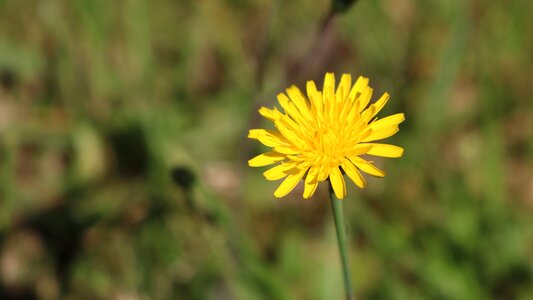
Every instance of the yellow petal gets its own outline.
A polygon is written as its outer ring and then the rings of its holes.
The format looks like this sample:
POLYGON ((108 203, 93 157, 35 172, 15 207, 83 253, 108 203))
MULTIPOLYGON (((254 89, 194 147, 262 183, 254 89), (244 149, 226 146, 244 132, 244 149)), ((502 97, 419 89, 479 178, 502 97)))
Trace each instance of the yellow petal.
POLYGON ((284 93, 278 94, 278 100, 281 105, 287 114, 281 116, 274 121, 275 122, 282 118, 284 118, 292 123, 292 128, 305 128, 305 130, 309 130, 312 117, 308 107, 307 101, 298 88, 293 86, 287 90, 292 98, 288 98, 284 93), (295 101, 294 99, 299 97, 301 98, 295 101), (298 108, 296 102, 298 102, 298 108))
POLYGON ((271 121, 275 121, 280 118, 283 114, 275 107, 272 109, 263 106, 258 110, 260 115, 261 115, 265 118, 271 121))
POLYGON ((270 147, 287 146, 291 145, 280 133, 275 131, 262 129, 251 129, 249 131, 248 138, 254 139, 258 140, 266 146, 270 147))
POLYGON ((287 155, 288 159, 292 160, 290 161, 301 162, 307 161, 309 160, 305 157, 300 155, 287 155))
POLYGON ((291 144, 298 147, 303 148, 306 142, 301 138, 301 133, 297 131, 297 128, 302 127, 297 124, 288 116, 284 116, 276 121, 275 120, 275 125, 283 137, 284 137, 289 141, 291 141, 291 144))
POLYGON ((287 110, 286 107, 290 100, 287 95, 286 95, 283 93, 278 93, 277 95, 277 99, 281 106, 284 110, 287 110))
POLYGON ((283 146, 279 145, 274 147, 274 151, 278 152, 283 154, 292 155, 300 154, 302 152, 293 146, 283 146))
POLYGON ((387 93, 384 93, 380 98, 380 99, 373 104, 371 105, 376 108, 375 112, 373 112, 373 114, 371 117, 371 118, 378 114, 381 109, 385 106, 388 101, 390 97, 391 96, 387 93))
POLYGON ((367 144, 360 144, 363 145, 371 145, 371 149, 366 153, 368 154, 376 156, 386 157, 393 158, 401 157, 403 155, 404 149, 401 147, 394 145, 387 144, 373 143, 369 143, 367 144))
POLYGON ((264 172, 263 174, 266 179, 272 181, 278 180, 287 176, 288 176, 297 165, 297 163, 291 162, 285 162, 287 163, 282 163, 264 172))
POLYGON ((355 112, 354 106, 355 102, 348 101, 344 100, 341 104, 341 107, 339 111, 338 122, 345 124, 346 124, 346 120, 349 118, 350 112, 351 114, 354 110, 355 112))
POLYGON ((384 177, 386 173, 376 167, 371 163, 359 157, 353 157, 355 158, 350 158, 357 168, 366 173, 377 177, 384 177))
POLYGON ((260 167, 270 165, 277 162, 281 161, 287 158, 288 157, 284 154, 279 153, 275 152, 268 152, 259 155, 253 158, 248 161, 248 165, 251 167, 260 167))
POLYGON ((274 121, 281 117, 282 115, 282 114, 277 108, 271 109, 265 107, 261 107, 258 111, 262 116, 269 120, 274 121))
POLYGON ((342 174, 338 167, 335 167, 331 169, 330 174, 330 180, 333 190, 335 194, 338 199, 343 199, 346 195, 346 187, 344 179, 342 174))
POLYGON ((365 110, 361 113, 361 121, 364 123, 368 123, 371 119, 374 115, 375 117, 376 108, 372 105, 365 110))
POLYGON ((358 112, 362 112, 367 106, 370 101, 371 98, 373 93, 373 89, 369 87, 366 87, 362 92, 362 94, 357 99, 357 110, 358 112))
POLYGON ((399 130, 398 126, 392 126, 387 128, 378 130, 376 131, 372 131, 370 135, 369 135, 361 141, 366 142, 384 139, 389 137, 393 135, 399 131, 399 130))
POLYGON ((316 123, 320 125, 324 118, 325 113, 323 92, 318 92, 315 97, 316 97, 316 101, 314 103, 315 106, 312 107, 313 110, 316 114, 316 123))
POLYGON ((255 139, 257 139, 257 137, 265 133, 267 131, 263 129, 250 129, 248 133, 248 138, 255 139))
POLYGON ((288 96, 283 93, 279 93, 277 96, 278 101, 284 110, 286 114, 293 116, 300 115, 299 111, 297 110, 295 105, 293 104, 288 96))
POLYGON ((308 97, 311 98, 315 95, 318 91, 314 82, 315 81, 310 80, 306 82, 306 89, 308 97))
POLYGON ((336 94, 340 96, 341 97, 339 97, 341 101, 344 101, 349 94, 350 93, 351 81, 351 75, 346 73, 342 75, 339 85, 337 89, 336 94))
POLYGON ((331 95, 333 95, 335 90, 335 78, 333 73, 326 73, 323 86, 323 91, 324 95, 327 93, 331 93, 331 95))
POLYGON ((386 128, 387 127, 398 125, 404 121, 405 117, 403 113, 398 113, 400 114, 395 114, 371 123, 370 126, 373 130, 377 130, 386 128))
POLYGON ((309 112, 307 112, 308 117, 304 117, 297 108, 293 102, 288 102, 284 104, 284 108, 287 114, 288 115, 282 115, 273 122, 275 123, 281 119, 285 117, 285 121, 290 121, 291 125, 291 128, 305 128, 307 131, 309 128, 310 121, 312 118, 309 112))
MULTIPOLYGON (((277 94, 278 101, 284 110, 287 115, 283 115, 279 118, 274 121, 276 122, 283 118, 287 121, 291 121, 295 126, 292 126, 292 128, 308 127, 308 124, 312 118, 309 111, 302 113, 299 109, 295 104, 295 102, 286 95, 282 93, 277 94)), ((293 94, 296 92, 292 91, 290 92, 293 94)), ((307 105, 305 104, 299 104, 302 105, 307 105)), ((298 93, 300 93, 298 89, 298 93)), ((306 101, 305 99, 302 101, 306 101)))
POLYGON ((372 149, 372 146, 368 144, 362 143, 364 144, 358 144, 354 146, 351 150, 347 152, 347 156, 355 156, 353 157, 360 155, 365 154, 372 149))
POLYGON ((336 113, 335 88, 335 78, 333 73, 326 73, 324 81, 323 90, 323 105, 324 103, 323 112, 323 116, 332 122, 336 119, 337 114, 336 113))
POLYGON ((311 120, 311 117, 309 109, 309 104, 305 97, 297 87, 293 85, 286 90, 290 98, 303 117, 307 120, 311 120))
POLYGON ((366 183, 364 179, 358 170, 353 164, 352 162, 347 159, 345 159, 341 165, 341 166, 350 179, 360 188, 364 188, 366 183))
POLYGON ((304 199, 309 199, 314 193, 315 192, 318 185, 318 175, 319 167, 313 166, 309 169, 309 170, 305 180, 304 192, 303 195, 304 199))
POLYGON ((361 94, 364 89, 368 86, 369 80, 370 79, 360 76, 359 76, 351 90, 349 96, 349 100, 351 101, 355 101, 361 94))
POLYGON ((327 168, 323 165, 321 165, 319 169, 318 176, 318 181, 320 182, 326 180, 329 174, 329 169, 327 168))
POLYGON ((322 96, 320 92, 318 92, 315 84, 314 81, 307 81, 306 86, 307 94, 310 101, 311 107, 311 111, 313 111, 317 117, 321 115, 317 114, 322 111, 322 96))
POLYGON ((348 124, 353 124, 359 121, 360 120, 362 120, 361 116, 358 111, 357 108, 357 103, 354 104, 351 109, 348 113, 347 117, 346 117, 348 124))
POLYGON ((279 133, 275 131, 271 130, 259 129, 250 129, 248 134, 248 138, 255 139, 257 139, 262 136, 275 137, 280 137, 279 133))
POLYGON ((372 129, 369 128, 365 130, 361 130, 364 132, 358 137, 360 138, 356 141, 360 142, 364 141, 373 133, 372 129))
POLYGON ((299 167, 294 169, 292 173, 284 180, 276 190, 273 195, 277 198, 279 198, 283 197, 289 193, 295 187, 305 174, 307 170, 307 168, 299 167))

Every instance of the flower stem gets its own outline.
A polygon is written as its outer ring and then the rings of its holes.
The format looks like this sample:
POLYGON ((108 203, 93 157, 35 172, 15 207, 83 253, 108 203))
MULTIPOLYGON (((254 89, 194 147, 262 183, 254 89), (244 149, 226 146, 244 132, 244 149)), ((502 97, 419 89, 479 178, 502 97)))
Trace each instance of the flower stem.
POLYGON ((338 199, 333 192, 331 185, 330 186, 330 198, 332 209, 334 219, 339 250, 342 264, 344 284, 346 296, 346 300, 355 300, 351 280, 346 242, 346 237, 345 224, 343 219, 343 215, 342 200, 338 199))

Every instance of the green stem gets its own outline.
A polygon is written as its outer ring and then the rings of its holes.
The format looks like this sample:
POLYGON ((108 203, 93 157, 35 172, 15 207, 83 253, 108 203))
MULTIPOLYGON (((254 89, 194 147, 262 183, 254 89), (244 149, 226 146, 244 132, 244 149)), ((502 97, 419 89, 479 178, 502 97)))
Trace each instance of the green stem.
POLYGON ((339 250, 341 258, 345 291, 347 300, 355 300, 351 280, 346 242, 346 237, 345 224, 343 219, 343 215, 342 200, 338 199, 335 195, 330 184, 330 197, 333 215, 334 219, 339 250))

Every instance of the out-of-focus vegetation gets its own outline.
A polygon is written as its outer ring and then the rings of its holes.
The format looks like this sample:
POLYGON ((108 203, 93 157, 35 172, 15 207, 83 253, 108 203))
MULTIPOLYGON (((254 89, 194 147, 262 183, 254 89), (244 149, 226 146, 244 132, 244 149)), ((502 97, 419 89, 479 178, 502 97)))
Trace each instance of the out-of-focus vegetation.
POLYGON ((345 204, 349 229, 351 264, 357 293, 363 299, 530 299, 533 295, 533 26, 533 1, 471 1, 361 0, 341 14, 328 17, 330 1, 261 1, 241 0, 213 1, 4 0, 0 0, 0 299, 340 299, 343 293, 340 266, 325 183, 310 202, 301 200, 301 189, 280 201, 271 196, 277 184, 263 180, 260 169, 248 169, 245 162, 262 150, 246 138, 247 129, 263 125, 256 112, 258 105, 274 106, 276 93, 293 83, 302 87, 308 78, 321 82, 325 71, 369 76, 376 95, 390 91, 392 98, 383 115, 404 111, 408 119, 391 142, 405 147, 404 158, 376 162, 389 172, 383 181, 370 178, 364 191, 351 186, 345 204))

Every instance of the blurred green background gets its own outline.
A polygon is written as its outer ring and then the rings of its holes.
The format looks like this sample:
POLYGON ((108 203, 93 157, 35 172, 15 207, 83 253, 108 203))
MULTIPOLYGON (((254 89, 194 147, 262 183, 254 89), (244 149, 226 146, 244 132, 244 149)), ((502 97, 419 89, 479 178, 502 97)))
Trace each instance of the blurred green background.
POLYGON ((341 299, 343 294, 340 264, 325 183, 310 202, 301 199, 301 186, 281 201, 271 195, 279 183, 264 180, 261 169, 248 169, 246 161, 266 149, 246 138, 248 129, 268 125, 255 112, 260 105, 274 106, 276 93, 293 83, 303 88, 309 78, 321 85, 325 71, 369 76, 376 96, 387 91, 393 96, 382 115, 405 112, 407 119, 391 142, 405 147, 404 158, 375 162, 389 173, 384 179, 368 178, 368 188, 359 191, 351 183, 345 205, 354 285, 361 299, 533 299, 533 1, 482 1, 362 0, 330 13, 331 1, 173 0, 0 0, 0 299, 341 299))

